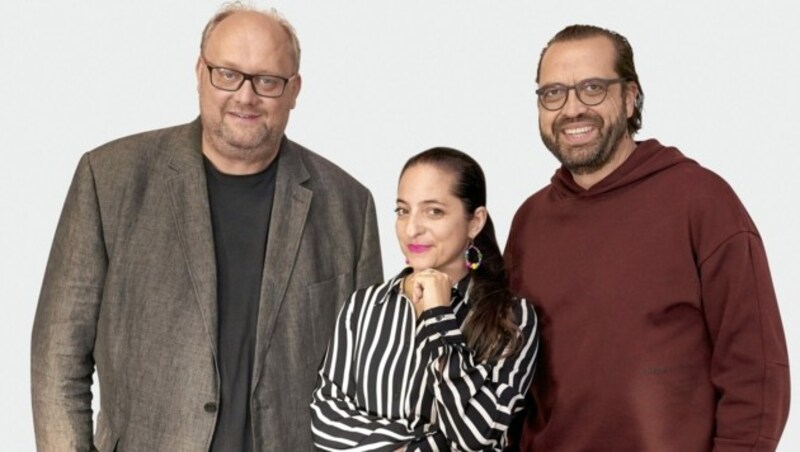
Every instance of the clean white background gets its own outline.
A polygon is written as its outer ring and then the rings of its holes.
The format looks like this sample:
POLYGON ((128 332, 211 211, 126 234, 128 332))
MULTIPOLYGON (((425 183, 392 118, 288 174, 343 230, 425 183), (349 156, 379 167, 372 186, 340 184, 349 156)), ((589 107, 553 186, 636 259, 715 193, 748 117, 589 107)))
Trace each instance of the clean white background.
MULTIPOLYGON (((393 233, 393 202, 399 168, 410 155, 437 144, 466 150, 482 164, 488 177, 489 206, 503 247, 513 212, 526 197, 548 182, 558 164, 539 141, 534 78, 539 52, 550 36, 570 23, 593 23, 616 30, 630 38, 646 98, 643 128, 637 138, 658 137, 724 177, 736 190, 758 226, 767 249, 793 365, 799 361, 800 284, 795 260, 800 256, 797 169, 800 164, 798 138, 800 16, 792 2, 555 1, 302 1, 273 2, 295 25, 301 41, 303 86, 287 135, 336 162, 371 188, 377 203, 387 275, 398 270, 403 263, 393 233)), ((198 114, 194 68, 201 29, 220 4, 216 1, 181 0, 85 1, 78 2, 4 1, 0 6, 0 147, 2 158, 0 185, 0 286, 6 295, 0 320, 0 402, 0 433, 6 450, 34 450, 29 390, 30 332, 42 276, 58 216, 79 155, 116 137, 190 121, 198 114)), ((800 448, 800 422, 795 414, 788 422, 779 450, 790 451, 800 448)))

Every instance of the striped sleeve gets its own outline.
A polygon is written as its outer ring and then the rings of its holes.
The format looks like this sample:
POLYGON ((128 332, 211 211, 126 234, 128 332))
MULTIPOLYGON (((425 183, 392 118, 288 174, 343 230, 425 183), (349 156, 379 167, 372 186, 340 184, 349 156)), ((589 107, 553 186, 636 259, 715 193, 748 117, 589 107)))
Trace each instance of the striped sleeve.
POLYGON ((456 450, 501 450, 505 442, 505 433, 510 423, 512 415, 522 409, 524 396, 533 378, 538 347, 537 320, 534 309, 524 299, 514 308, 522 336, 522 345, 518 354, 490 362, 476 363, 472 353, 468 350, 454 314, 449 308, 435 308, 423 313, 418 334, 427 335, 417 341, 432 358, 428 363, 426 371, 432 378, 439 429, 447 439, 450 447, 456 450))
POLYGON ((318 375, 317 386, 313 394, 311 405, 311 426, 314 443, 319 449, 329 451, 341 450, 356 451, 393 451, 423 434, 421 429, 412 430, 404 419, 391 420, 371 414, 360 408, 355 399, 356 383, 353 376, 355 372, 352 353, 354 354, 359 312, 358 306, 363 304, 371 295, 373 288, 358 290, 340 311, 335 330, 318 375))

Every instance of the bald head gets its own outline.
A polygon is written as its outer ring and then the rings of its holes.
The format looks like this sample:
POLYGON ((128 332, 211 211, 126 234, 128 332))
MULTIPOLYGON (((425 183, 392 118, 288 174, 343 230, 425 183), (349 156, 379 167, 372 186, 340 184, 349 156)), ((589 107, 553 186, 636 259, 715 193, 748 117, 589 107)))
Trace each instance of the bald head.
POLYGON ((294 74, 299 71, 301 52, 299 41, 292 25, 275 9, 261 10, 245 5, 239 2, 234 2, 223 7, 210 19, 203 30, 200 47, 201 54, 205 54, 207 44, 219 26, 233 16, 238 16, 236 23, 246 23, 253 26, 263 26, 270 29, 276 38, 282 35, 288 46, 287 50, 292 61, 294 74))

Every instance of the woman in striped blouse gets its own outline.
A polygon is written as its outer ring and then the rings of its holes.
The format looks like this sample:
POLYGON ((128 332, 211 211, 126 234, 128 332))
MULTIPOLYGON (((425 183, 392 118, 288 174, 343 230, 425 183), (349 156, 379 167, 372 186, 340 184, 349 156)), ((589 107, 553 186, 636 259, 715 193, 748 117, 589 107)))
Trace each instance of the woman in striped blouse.
POLYGON ((398 185, 396 235, 409 266, 397 276, 381 284, 358 290, 342 308, 319 375, 311 406, 313 439, 319 449, 362 451, 502 450, 506 442, 506 431, 513 414, 522 409, 522 401, 532 379, 537 349, 537 320, 532 306, 510 294, 502 258, 486 207, 485 176, 477 163, 464 153, 449 148, 434 148, 412 157, 403 168, 398 185))

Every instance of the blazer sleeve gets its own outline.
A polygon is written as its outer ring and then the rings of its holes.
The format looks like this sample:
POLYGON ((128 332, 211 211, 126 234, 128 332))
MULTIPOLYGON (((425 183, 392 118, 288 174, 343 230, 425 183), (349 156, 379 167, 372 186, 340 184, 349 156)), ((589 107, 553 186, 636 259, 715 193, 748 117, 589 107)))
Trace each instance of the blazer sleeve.
POLYGON ((91 388, 94 363, 92 355, 97 321, 108 262, 95 183, 88 153, 80 161, 69 190, 57 228, 46 270, 33 326, 31 352, 31 371, 32 403, 37 451, 91 450, 92 446, 92 427, 91 388))
POLYGON ((422 428, 412 429, 404 419, 388 419, 373 415, 359 407, 355 399, 356 382, 353 377, 352 347, 355 342, 355 300, 363 291, 357 291, 341 309, 333 335, 318 375, 317 386, 313 393, 311 405, 311 430, 316 447, 325 451, 346 450, 393 451, 414 439, 424 435, 422 428))
POLYGON ((699 271, 701 280, 703 307, 713 346, 710 377, 719 395, 716 413, 716 435, 714 442, 714 451, 774 451, 788 417, 790 385, 787 350, 777 303, 762 242, 754 232, 741 232, 727 239, 700 263, 699 271))
POLYGON ((501 450, 505 443, 505 434, 511 421, 512 415, 523 408, 523 400, 533 378, 538 347, 537 318, 533 307, 524 300, 519 300, 515 315, 519 320, 522 343, 518 353, 496 360, 478 363, 467 346, 451 307, 439 307, 427 310, 421 315, 417 338, 418 348, 421 356, 429 356, 429 363, 426 370, 433 379, 433 389, 438 417, 438 427, 447 439, 449 446, 455 450, 501 450))
POLYGON ((380 283, 383 279, 383 275, 379 235, 374 201, 372 195, 368 192, 363 220, 363 233, 356 271, 354 289, 357 289, 380 283))

